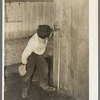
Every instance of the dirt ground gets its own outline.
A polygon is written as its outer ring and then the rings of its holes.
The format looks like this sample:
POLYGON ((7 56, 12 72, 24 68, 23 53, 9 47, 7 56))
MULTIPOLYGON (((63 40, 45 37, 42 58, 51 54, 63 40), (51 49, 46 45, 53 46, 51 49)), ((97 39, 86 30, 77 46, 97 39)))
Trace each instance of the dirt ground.
POLYGON ((77 100, 71 97, 66 94, 63 94, 57 91, 57 90, 53 92, 45 91, 40 87, 39 86, 39 82, 37 78, 37 74, 36 73, 32 81, 30 88, 28 92, 28 96, 27 97, 23 99, 21 95, 22 92, 21 87, 21 77, 19 75, 18 70, 18 66, 21 64, 19 63, 20 64, 15 64, 8 66, 7 65, 5 69, 6 83, 6 90, 4 94, 4 98, 6 98, 3 100, 77 100))
POLYGON ((16 63, 20 63, 21 61, 21 56, 24 49, 27 44, 27 43, 29 39, 30 38, 26 38, 24 39, 20 39, 10 40, 6 40, 4 44, 4 54, 5 52, 4 60, 5 66, 11 65, 16 63))

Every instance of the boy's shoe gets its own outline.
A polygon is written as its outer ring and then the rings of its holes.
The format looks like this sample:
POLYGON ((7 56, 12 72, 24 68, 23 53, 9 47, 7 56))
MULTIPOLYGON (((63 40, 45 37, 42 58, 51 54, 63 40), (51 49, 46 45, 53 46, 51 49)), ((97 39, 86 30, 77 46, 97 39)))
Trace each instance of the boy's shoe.
POLYGON ((53 87, 48 85, 40 85, 40 87, 41 87, 45 90, 49 91, 53 91, 57 90, 53 87))
POLYGON ((27 89, 24 89, 22 93, 22 97, 25 98, 27 97, 27 89))

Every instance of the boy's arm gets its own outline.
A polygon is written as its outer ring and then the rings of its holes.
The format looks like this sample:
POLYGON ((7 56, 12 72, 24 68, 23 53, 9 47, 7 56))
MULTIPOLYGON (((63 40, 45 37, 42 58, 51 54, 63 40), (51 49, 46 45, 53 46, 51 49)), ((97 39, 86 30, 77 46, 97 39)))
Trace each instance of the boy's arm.
POLYGON ((22 62, 23 64, 27 64, 27 59, 36 48, 36 44, 33 40, 32 42, 29 42, 24 51, 22 55, 22 62))

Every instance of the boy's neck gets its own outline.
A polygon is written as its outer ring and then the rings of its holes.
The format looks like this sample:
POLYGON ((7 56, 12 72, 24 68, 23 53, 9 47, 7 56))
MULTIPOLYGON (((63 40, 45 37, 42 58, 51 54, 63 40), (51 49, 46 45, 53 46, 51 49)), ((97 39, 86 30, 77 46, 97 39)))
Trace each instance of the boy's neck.
POLYGON ((39 41, 43 43, 46 43, 46 39, 47 38, 43 39, 39 37, 38 36, 39 41))

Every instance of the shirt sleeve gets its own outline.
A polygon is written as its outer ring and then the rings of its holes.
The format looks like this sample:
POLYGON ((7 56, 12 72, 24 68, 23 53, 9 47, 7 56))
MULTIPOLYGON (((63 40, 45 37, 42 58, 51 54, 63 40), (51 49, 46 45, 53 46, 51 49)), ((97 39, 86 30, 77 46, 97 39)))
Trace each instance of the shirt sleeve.
POLYGON ((36 49, 37 45, 35 41, 30 41, 32 42, 29 42, 24 51, 22 55, 22 62, 23 64, 27 64, 27 59, 35 49, 36 49))

